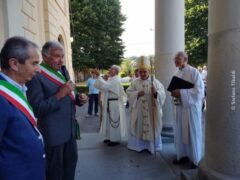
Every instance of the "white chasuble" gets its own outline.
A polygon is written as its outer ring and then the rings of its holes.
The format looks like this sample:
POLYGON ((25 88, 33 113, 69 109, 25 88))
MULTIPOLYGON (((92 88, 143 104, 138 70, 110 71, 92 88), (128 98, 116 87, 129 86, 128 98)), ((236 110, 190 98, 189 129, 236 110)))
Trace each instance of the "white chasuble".
POLYGON ((153 83, 155 87, 158 95, 154 98, 152 95, 151 90, 152 83, 150 77, 146 80, 137 79, 132 82, 130 86, 127 90, 129 101, 129 108, 131 115, 130 120, 128 124, 129 133, 128 140, 128 148, 133 150, 140 151, 146 149, 153 153, 154 153, 154 133, 155 135, 155 146, 158 151, 162 148, 161 136, 162 124, 162 107, 164 103, 165 99, 165 93, 163 85, 159 81, 155 79, 153 83), (138 91, 144 91, 144 96, 138 97, 138 91))

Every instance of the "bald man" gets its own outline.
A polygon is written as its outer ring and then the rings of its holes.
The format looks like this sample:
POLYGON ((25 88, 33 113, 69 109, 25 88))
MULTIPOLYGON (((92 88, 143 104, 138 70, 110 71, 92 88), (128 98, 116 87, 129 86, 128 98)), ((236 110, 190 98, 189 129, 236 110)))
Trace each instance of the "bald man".
POLYGON ((187 81, 191 82, 195 86, 190 89, 177 89, 172 91, 171 94, 173 97, 179 99, 179 103, 175 104, 176 110, 174 134, 175 134, 175 145, 177 154, 177 158, 172 162, 175 164, 180 164, 190 160, 191 164, 191 168, 196 168, 198 165, 202 157, 202 122, 201 124, 202 116, 202 111, 201 111, 204 94, 204 85, 199 71, 195 68, 189 65, 188 64, 188 55, 184 52, 178 52, 175 57, 175 64, 178 69, 176 76, 187 81))
POLYGON ((118 75, 121 69, 118 65, 114 65, 109 69, 109 73, 110 77, 106 82, 100 75, 99 77, 99 72, 95 74, 98 76, 95 82, 94 86, 100 90, 104 92, 103 107, 102 117, 102 121, 100 129, 100 135, 104 138, 104 142, 109 144, 107 145, 112 146, 118 145, 122 138, 125 137, 126 133, 126 124, 125 111, 124 104, 126 100, 126 95, 123 88, 121 84, 121 79, 118 75))

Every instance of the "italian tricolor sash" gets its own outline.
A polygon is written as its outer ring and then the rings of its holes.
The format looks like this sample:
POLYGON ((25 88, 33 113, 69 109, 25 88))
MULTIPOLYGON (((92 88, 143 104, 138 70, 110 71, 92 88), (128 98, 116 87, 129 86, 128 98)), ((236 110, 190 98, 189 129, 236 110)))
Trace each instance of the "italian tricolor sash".
POLYGON ((28 119, 35 128, 36 129, 37 124, 37 120, 35 116, 34 115, 32 108, 28 102, 26 98, 22 92, 17 88, 13 85, 6 81, 0 80, 0 95, 4 96, 4 97, 21 111, 28 119))
MULTIPOLYGON (((51 81, 56 84, 60 86, 64 85, 66 82, 66 80, 64 76, 53 69, 46 64, 42 63, 40 66, 41 71, 39 72, 51 81)), ((72 100, 75 101, 75 95, 73 91, 69 94, 69 95, 72 100)))

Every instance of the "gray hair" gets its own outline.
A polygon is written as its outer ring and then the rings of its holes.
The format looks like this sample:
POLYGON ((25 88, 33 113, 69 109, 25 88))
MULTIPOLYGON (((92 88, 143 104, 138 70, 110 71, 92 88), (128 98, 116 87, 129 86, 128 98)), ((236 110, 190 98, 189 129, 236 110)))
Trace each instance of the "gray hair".
POLYGON ((183 51, 179 51, 179 53, 178 51, 176 55, 179 56, 183 57, 185 61, 188 61, 188 57, 187 53, 183 51))
POLYGON ((54 49, 60 49, 63 53, 64 51, 64 49, 61 43, 57 41, 48 41, 43 45, 42 50, 42 54, 45 55, 50 55, 51 50, 54 49))
POLYGON ((113 65, 110 67, 116 69, 117 73, 117 74, 121 71, 121 67, 117 65, 113 65))
POLYGON ((19 36, 16 36, 9 38, 5 43, 2 49, 1 48, 0 56, 1 68, 6 70, 10 68, 9 61, 11 58, 15 58, 21 64, 25 64, 25 61, 30 58, 30 53, 29 48, 33 48, 38 49, 38 46, 33 42, 23 37, 19 36))

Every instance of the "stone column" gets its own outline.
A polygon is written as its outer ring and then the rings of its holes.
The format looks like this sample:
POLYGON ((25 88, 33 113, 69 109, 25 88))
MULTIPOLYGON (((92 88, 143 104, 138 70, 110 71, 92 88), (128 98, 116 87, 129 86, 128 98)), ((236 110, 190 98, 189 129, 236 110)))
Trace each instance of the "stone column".
MULTIPOLYGON (((174 61, 174 57, 177 51, 183 51, 184 49, 184 0, 155 0, 155 64, 156 78, 160 80, 166 88, 169 84, 173 75, 176 71, 174 61)), ((165 104, 163 108, 163 119, 164 125, 172 125, 173 117, 173 110, 172 99, 169 92, 166 92, 167 96, 165 104)))
POLYGON ((240 36, 240 0, 209 0, 209 27, 208 66, 207 89, 207 102, 206 123, 205 146, 205 155, 202 161, 201 161, 198 175, 199 179, 214 180, 234 180, 240 179, 240 99, 240 36))

